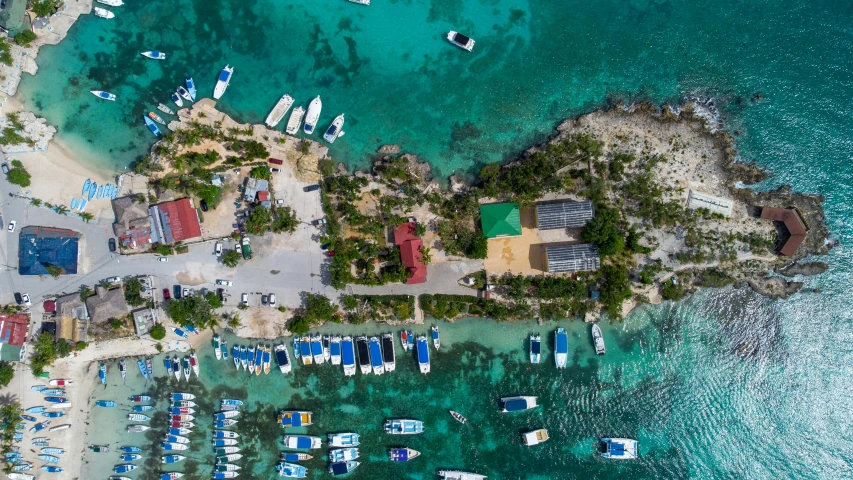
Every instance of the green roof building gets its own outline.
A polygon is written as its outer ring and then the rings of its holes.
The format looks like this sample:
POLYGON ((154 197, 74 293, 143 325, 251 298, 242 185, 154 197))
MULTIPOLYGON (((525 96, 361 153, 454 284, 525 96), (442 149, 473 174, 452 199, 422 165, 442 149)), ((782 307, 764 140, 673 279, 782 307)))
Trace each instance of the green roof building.
POLYGON ((521 235, 521 224, 518 203, 500 203, 498 204, 488 204, 480 206, 481 223, 485 238, 492 238, 521 235))

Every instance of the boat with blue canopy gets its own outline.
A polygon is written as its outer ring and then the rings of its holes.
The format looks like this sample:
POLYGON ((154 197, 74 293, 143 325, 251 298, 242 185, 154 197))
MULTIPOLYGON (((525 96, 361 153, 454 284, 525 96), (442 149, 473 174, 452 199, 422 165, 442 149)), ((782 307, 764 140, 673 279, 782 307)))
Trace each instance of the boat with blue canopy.
POLYGON ((320 437, 303 435, 288 435, 283 437, 283 443, 286 448, 293 449, 318 449, 322 447, 322 441, 320 437))
POLYGON ((370 358, 370 362, 374 375, 382 375, 384 372, 384 364, 382 356, 380 343, 378 337, 371 337, 368 342, 370 358))
POLYGON ((177 463, 185 459, 186 459, 186 457, 181 455, 169 455, 161 457, 161 463, 164 464, 168 464, 177 463))
POLYGON ((356 371, 355 355, 353 342, 353 338, 350 336, 346 336, 342 338, 341 349, 341 359, 345 376, 350 376, 355 375, 356 371))
POLYGON ((344 475, 352 471, 357 468, 360 463, 356 461, 347 461, 345 462, 337 462, 330 465, 329 471, 332 475, 337 476, 344 475))
POLYGON ((299 347, 300 357, 304 365, 309 365, 313 364, 313 358, 311 348, 311 341, 309 337, 305 336, 300 339, 299 347))
POLYGON ((565 368, 567 363, 568 347, 568 339, 567 332, 560 326, 555 333, 555 363, 558 368, 565 368))
POLYGON ((429 351, 426 337, 422 335, 417 337, 416 344, 417 356, 419 365, 420 373, 426 374, 430 372, 430 366, 429 351))
POLYGON ((393 462, 406 462, 420 456, 420 452, 416 450, 409 448, 402 447, 400 448, 391 448, 389 451, 389 459, 393 462))
POLYGON ((313 358, 314 363, 318 365, 324 363, 324 354, 322 342, 322 338, 318 335, 311 338, 311 354, 313 358))
POLYGON ((291 371, 292 367, 286 345, 282 344, 277 344, 274 348, 276 360, 281 373, 285 374, 291 371))
POLYGON ((600 455, 605 458, 612 459, 636 459, 638 456, 637 440, 624 438, 620 438, 602 437, 599 444, 600 450, 600 455))
POLYGON ((354 447, 359 445, 359 434, 350 432, 341 433, 328 434, 329 447, 354 447))
POLYGON ((540 335, 536 334, 531 334, 529 338, 530 338, 530 359, 531 363, 535 364, 539 364, 541 359, 541 339, 540 335))
POLYGON ((385 422, 384 427, 386 433, 398 435, 406 435, 423 433, 423 422, 421 421, 409 419, 390 419, 385 422))
POLYGON ((300 427, 312 425, 312 412, 308 411, 281 411, 278 415, 278 422, 280 426, 284 428, 293 427, 300 427))
POLYGON ((107 369, 105 364, 101 363, 99 366, 99 377, 101 384, 106 384, 107 380, 107 369))
POLYGON ((185 79, 186 89, 194 102, 197 97, 197 91, 192 77, 188 77, 185 79))
POLYGON ((313 458, 313 456, 305 453, 281 452, 280 459, 284 462, 292 462, 305 461, 309 460, 313 458))
POLYGON ((359 455, 359 451, 358 448, 341 448, 337 449, 333 449, 329 451, 329 462, 339 462, 358 459, 359 455))
POLYGON ((503 397, 500 399, 503 405, 502 412, 514 412, 532 409, 537 407, 537 396, 515 396, 513 397, 503 397))
POLYGON ((235 368, 239 369, 240 367, 240 347, 237 345, 233 345, 232 350, 232 355, 235 368))
POLYGON ((100 407, 104 407, 108 408, 116 406, 116 402, 107 400, 99 400, 97 401, 96 402, 96 406, 100 407))

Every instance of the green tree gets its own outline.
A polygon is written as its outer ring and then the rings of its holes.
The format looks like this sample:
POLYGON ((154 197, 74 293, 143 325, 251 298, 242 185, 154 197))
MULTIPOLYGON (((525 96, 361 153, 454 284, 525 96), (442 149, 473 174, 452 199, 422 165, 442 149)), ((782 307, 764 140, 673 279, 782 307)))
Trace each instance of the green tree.
POLYGON ((31 185, 31 176, 29 172, 22 167, 14 167, 8 171, 7 178, 10 183, 26 188, 31 185))
POLYGON ((87 223, 94 219, 94 215, 92 213, 88 212, 84 212, 80 213, 81 220, 82 219, 87 223))
POLYGON ((251 169, 250 174, 252 178, 267 180, 271 179, 271 172, 269 166, 265 165, 261 165, 255 167, 251 169))
POLYGON ((150 331, 151 337, 155 340, 161 340, 165 337, 166 333, 166 329, 164 325, 158 323, 153 326, 150 331))
POLYGON ((353 310, 357 308, 359 304, 358 300, 353 296, 349 295, 348 295, 344 297, 343 301, 343 305, 346 310, 353 310))
POLYGON ((600 207, 595 217, 587 223, 581 235, 582 241, 595 244, 600 254, 604 256, 610 256, 619 254, 624 250, 625 244, 625 238, 620 227, 621 219, 618 211, 607 207, 600 207))
POLYGON ((263 206, 258 206, 252 210, 246 222, 246 231, 251 234, 258 235, 263 235, 268 229, 272 218, 272 214, 270 210, 263 206))
POLYGON ((6 362, 2 362, 0 365, 0 386, 6 387, 10 383, 14 376, 14 367, 10 363, 6 362))
POLYGON ((32 2, 32 11, 39 17, 47 17, 51 15, 55 12, 58 3, 57 0, 44 0, 40 1, 36 0, 32 2))
POLYGON ((14 36, 15 42, 22 46, 27 47, 31 43, 37 38, 36 34, 30 30, 24 30, 14 36))
POLYGON ((622 314, 622 302, 631 297, 630 285, 628 279, 628 271, 626 267, 619 265, 604 265, 601 270, 604 280, 600 289, 601 297, 601 301, 605 311, 613 318, 621 318, 622 314))
POLYGON ((128 305, 133 306, 139 306, 145 303, 145 299, 141 296, 142 286, 141 281, 137 278, 133 278, 124 283, 124 297, 128 305))
POLYGON ((311 320, 328 321, 338 310, 338 306, 333 304, 326 296, 319 294, 308 294, 306 300, 306 310, 305 317, 311 320))
POLYGON ((173 255, 173 247, 170 245, 159 243, 155 243, 152 247, 152 251, 157 254, 164 256, 173 255))
POLYGON ((236 251, 232 249, 228 249, 223 253, 222 257, 222 261, 224 265, 230 268, 234 268, 238 265, 241 258, 241 254, 236 251))
POLYGON ((310 330, 311 324, 309 320, 303 316, 296 316, 291 319, 288 325, 288 330, 292 333, 297 335, 301 335, 306 334, 310 330))
POLYGON ((64 270, 60 267, 52 265, 46 265, 45 268, 49 275, 50 274, 53 278, 57 278, 64 273, 64 270))
POLYGON ((274 217, 270 226, 273 232, 278 233, 284 232, 293 233, 296 229, 299 223, 299 221, 294 211, 289 206, 283 206, 281 207, 274 207, 272 211, 273 217, 274 217))

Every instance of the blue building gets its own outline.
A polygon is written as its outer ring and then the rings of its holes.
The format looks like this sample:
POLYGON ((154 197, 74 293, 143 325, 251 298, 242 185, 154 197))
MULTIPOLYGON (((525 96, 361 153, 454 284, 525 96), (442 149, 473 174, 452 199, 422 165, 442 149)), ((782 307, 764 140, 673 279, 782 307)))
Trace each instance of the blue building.
POLYGON ((48 267, 57 267, 61 269, 61 274, 76 274, 78 267, 78 251, 80 234, 71 230, 49 227, 29 226, 21 229, 19 236, 19 274, 24 275, 49 275, 48 267))

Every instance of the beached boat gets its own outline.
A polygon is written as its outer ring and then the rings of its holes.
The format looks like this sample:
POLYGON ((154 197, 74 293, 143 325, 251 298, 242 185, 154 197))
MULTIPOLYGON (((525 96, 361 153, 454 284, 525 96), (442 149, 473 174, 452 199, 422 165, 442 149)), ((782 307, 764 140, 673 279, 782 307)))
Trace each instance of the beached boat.
POLYGON ((121 376, 123 381, 125 381, 127 376, 127 372, 126 361, 122 358, 119 362, 119 368, 121 376))
POLYGON ((306 467, 300 465, 289 463, 281 463, 276 466, 276 470, 279 472, 279 476, 287 478, 306 478, 307 472, 306 467))
MULTIPOLYGON (((105 364, 101 363, 99 366, 99 377, 101 384, 106 384, 107 380, 107 369, 105 364)), ((58 402, 56 403, 60 403, 62 402, 58 402)))
POLYGON ((341 433, 328 434, 328 441, 330 447, 354 447, 359 445, 359 434, 350 432, 341 433))
POLYGON ((169 115, 174 115, 174 111, 167 106, 161 103, 158 103, 157 108, 159 110, 164 113, 171 114, 169 115))
POLYGON ((123 454, 119 456, 120 460, 121 461, 126 462, 130 462, 138 460, 142 456, 139 454, 123 454))
POLYGON ((344 113, 336 117, 327 129, 323 137, 325 141, 331 144, 340 136, 345 135, 342 129, 344 122, 344 113))
POLYGON ((346 336, 342 338, 341 349, 341 359, 345 376, 351 376, 356 374, 356 364, 353 340, 351 336, 346 336))
POLYGON ((36 477, 32 475, 22 473, 14 472, 12 473, 7 474, 7 475, 10 480, 35 480, 36 477))
POLYGON ((461 471, 447 471, 441 470, 437 473, 442 479, 447 480, 485 480, 487 477, 484 475, 473 473, 461 471))
POLYGON ((258 344, 255 349, 255 361, 254 359, 255 367, 255 375, 260 375, 263 365, 263 354, 264 350, 262 346, 258 344))
POLYGON ((426 374, 430 372, 430 363, 428 346, 426 337, 422 335, 417 338, 416 342, 417 348, 417 355, 419 367, 421 373, 426 374))
POLYGON ((298 131, 305 113, 305 109, 299 105, 293 110, 286 126, 286 133, 290 135, 295 135, 298 131))
POLYGON ((336 336, 334 337, 330 337, 329 353, 329 360, 332 365, 341 365, 341 336, 336 336))
POLYGON ((170 94, 170 98, 174 104, 175 103, 178 107, 183 107, 183 102, 181 98, 178 94, 177 92, 170 94))
POLYGON ((543 443, 549 439, 548 433, 546 429, 539 429, 535 430, 522 433, 521 436, 522 443, 528 446, 533 446, 538 444, 543 443))
POLYGON ((221 360, 220 342, 220 338, 218 334, 214 334, 212 338, 214 353, 217 360, 221 360))
POLYGON ((323 353, 323 357, 325 362, 329 362, 331 358, 331 336, 322 336, 323 353))
POLYGON ((339 462, 353 460, 359 458, 359 450, 356 448, 341 448, 337 449, 333 449, 329 451, 329 462, 339 462))
POLYGON ((40 431, 49 426, 51 422, 49 420, 35 425, 29 429, 30 434, 31 433, 35 433, 40 431))
POLYGON ((386 433, 398 435, 406 435, 423 433, 423 422, 417 420, 407 419, 388 419, 383 426, 386 433))
POLYGON ((25 409, 25 412, 34 414, 37 413, 41 413, 45 411, 45 407, 43 406, 36 406, 25 409))
POLYGON ((66 392, 64 388, 54 388, 50 389, 45 389, 40 392, 42 395, 49 396, 59 396, 63 397, 66 396, 66 392))
POLYGON ((278 124, 292 105, 294 101, 288 94, 284 94, 278 101, 265 119, 265 123, 268 127, 273 128, 278 124))
POLYGON ((60 458, 55 456, 49 455, 38 455, 39 459, 48 463, 58 464, 60 460, 60 458))
POLYGON ((170 400, 172 401, 191 400, 195 400, 196 398, 195 394, 176 392, 178 393, 172 393, 170 396, 170 400))
POLYGON ((158 123, 165 125, 165 123, 163 119, 158 115, 153 112, 148 112, 148 116, 153 120, 158 123))
POLYGON ((285 452, 281 452, 280 456, 280 460, 284 462, 291 462, 306 461, 312 459, 313 457, 312 455, 304 453, 285 452))
POLYGON ((389 333, 382 335, 381 341, 382 349, 382 355, 385 371, 388 372, 394 371, 396 367, 395 351, 393 335, 389 333))
POLYGON ((72 426, 69 424, 62 424, 64 425, 60 425, 52 427, 48 430, 51 432, 59 431, 68 429, 72 426))
POLYGON ((88 200, 84 199, 83 199, 78 206, 78 211, 82 212, 83 210, 84 212, 86 205, 87 207, 88 200))
POLYGON ((135 395, 130 397, 129 396, 129 400, 134 403, 136 403, 147 402, 151 400, 151 397, 146 395, 135 395))
POLYGON ((34 385, 32 386, 31 387, 31 391, 38 392, 40 392, 46 389, 48 387, 44 385, 34 385))
POLYGON ((92 184, 91 180, 87 179, 84 183, 84 185, 82 191, 82 196, 87 199, 89 189, 92 184))
POLYGON ((381 350, 381 345, 378 337, 371 337, 369 340, 369 351, 372 370, 374 374, 379 375, 384 374, 384 363, 381 350))
POLYGON ((131 425, 127 427, 127 432, 132 433, 141 433, 147 431, 150 427, 146 425, 131 425))
POLYGON ((266 344, 263 348, 263 366, 264 374, 269 374, 271 370, 271 358, 272 356, 270 347, 266 344))
POLYGON ((197 378, 199 376, 199 372, 200 370, 198 358, 196 353, 192 352, 189 359, 193 372, 197 378))
POLYGON ((431 336, 434 348, 437 350, 440 348, 440 340, 439 331, 437 326, 432 326, 431 329, 431 336))
POLYGON ((537 407, 537 396, 516 396, 514 397, 503 397, 499 400, 503 403, 502 412, 514 412, 532 409, 537 407))
POLYGON ((35 422, 37 421, 37 418, 33 416, 24 414, 22 414, 21 413, 20 418, 26 421, 35 422))
POLYGON ((242 455, 238 453, 232 453, 234 454, 229 454, 216 457, 216 465, 225 464, 237 461, 241 459, 242 455))
POLYGON ((255 352, 255 348, 250 346, 247 350, 247 354, 248 370, 250 374, 254 374, 256 369, 255 360, 256 357, 255 352))
POLYGON ((132 411, 135 412, 153 411, 154 407, 150 405, 143 405, 139 406, 136 406, 132 407, 132 411))
POLYGON ((164 464, 168 464, 177 463, 186 459, 188 457, 186 457, 182 455, 169 455, 161 457, 161 463, 164 464))
POLYGON ((329 468, 329 472, 336 476, 344 475, 350 473, 358 467, 360 463, 356 461, 347 461, 345 462, 336 462, 331 464, 329 468))
POLYGON ((356 344, 358 356, 358 361, 361 373, 365 374, 369 374, 371 371, 370 356, 369 351, 368 340, 366 336, 359 336, 356 340, 356 344))
POLYGON ((449 31, 447 38, 450 42, 457 46, 470 52, 472 52, 475 44, 474 40, 466 36, 454 31, 449 31))
POLYGON ((295 449, 318 449, 322 447, 322 441, 320 437, 303 435, 286 435, 283 439, 284 448, 295 449))
POLYGON ((567 363, 568 347, 568 339, 567 332, 560 326, 555 333, 555 363, 558 368, 565 368, 567 363))
POLYGON ((240 348, 237 344, 232 347, 232 355, 235 368, 239 370, 240 366, 240 348))
POLYGON ((115 401, 99 400, 97 401, 96 402, 96 406, 100 407, 104 407, 108 408, 117 406, 116 405, 115 401))
POLYGON ((186 88, 191 98, 194 102, 197 97, 197 91, 193 80, 192 77, 187 77, 185 81, 186 88))
POLYGON ((63 471, 61 467, 55 466, 45 465, 40 467, 40 470, 50 473, 60 473, 63 471))
POLYGON ((185 326, 185 327, 188 332, 193 333, 197 335, 199 334, 199 331, 191 324, 189 324, 185 326))
POLYGON ((450 410, 449 412, 452 416, 454 419, 463 424, 467 424, 467 419, 462 415, 456 411, 450 410))
POLYGON ((228 352, 227 341, 223 340, 220 344, 220 352, 222 356, 223 359, 227 360, 228 358, 228 352))
POLYGON ((213 98, 217 100, 224 94, 229 85, 234 69, 230 65, 226 65, 219 75, 214 91, 213 98))
POLYGON ((139 359, 137 362, 138 368, 140 371, 143 377, 147 379, 148 377, 147 372, 147 368, 144 359, 139 359))
POLYGON ((241 346, 240 349, 240 359, 241 365, 244 370, 247 370, 248 366, 248 350, 246 346, 241 346))
POLYGON ((59 455, 65 454, 65 450, 63 448, 51 447, 46 447, 48 448, 43 448, 40 450, 42 454, 59 455))
POLYGON ((93 11, 94 11, 95 15, 101 18, 110 19, 114 18, 115 14, 112 12, 103 8, 98 7, 94 7, 93 11))
POLYGON ((166 54, 164 52, 156 51, 148 51, 144 52, 141 52, 141 56, 142 55, 151 59, 163 60, 166 58, 166 54))
POLYGON ((105 91, 95 90, 90 91, 90 93, 102 99, 110 101, 115 101, 116 99, 116 95, 105 91))
POLYGON ((319 95, 309 104, 305 118, 305 122, 303 128, 303 132, 306 134, 312 134, 315 128, 322 109, 322 102, 319 95))
POLYGON ((88 447, 92 452, 99 453, 109 453, 110 451, 109 447, 108 446, 98 445, 91 445, 88 447))
POLYGON ((143 119, 146 125, 152 133, 156 136, 161 136, 161 132, 157 126, 156 123, 146 116, 144 116, 143 119))
POLYGON ((213 439, 211 442, 213 447, 224 447, 235 446, 239 443, 237 439, 213 439))
POLYGON ((311 349, 311 339, 307 336, 303 336, 299 341, 299 347, 300 357, 304 365, 310 365, 314 363, 312 354, 311 349))
POLYGON ((275 346, 275 354, 277 363, 281 373, 285 374, 290 372, 292 368, 291 362, 289 356, 286 346, 283 344, 279 344, 275 346))
POLYGON ((92 200, 95 196, 97 192, 98 185, 94 182, 93 182, 89 189, 88 200, 92 200))
POLYGON ((393 462, 406 462, 420 456, 420 452, 416 450, 409 448, 402 447, 398 448, 391 448, 389 451, 389 459, 393 462))
POLYGON ((103 194, 105 187, 104 185, 99 185, 98 188, 96 196, 96 199, 101 199, 103 196, 103 194))
POLYGON ((236 432, 225 430, 215 430, 213 437, 218 438, 235 439, 241 436, 236 432))
POLYGON ((177 89, 177 93, 184 99, 191 104, 193 100, 192 96, 189 93, 183 86, 178 86, 177 89))
POLYGON ((530 338, 530 359, 531 363, 535 364, 539 364, 541 359, 541 339, 540 335, 536 334, 531 334, 529 338, 530 338))
POLYGON ((316 335, 311 338, 310 342, 311 348, 311 354, 313 358, 314 364, 321 365, 325 360, 323 350, 322 339, 320 335, 316 335))
POLYGON ((146 371, 146 375, 148 379, 153 379, 153 362, 152 358, 146 358, 145 361, 146 371))
POLYGON ((179 381, 181 377, 181 369, 180 360, 178 356, 175 356, 172 360, 172 371, 176 379, 179 381))
POLYGON ((162 448, 167 451, 183 451, 188 449, 188 445, 184 444, 164 442, 165 443, 161 443, 162 448))
POLYGON ((176 335, 182 338, 188 338, 188 332, 180 328, 174 327, 169 327, 176 335))
POLYGON ((312 425, 312 412, 308 411, 301 411, 297 410, 293 411, 288 410, 284 410, 279 412, 277 419, 280 426, 284 428, 293 427, 302 427, 312 425))
POLYGON ((610 459, 636 459, 638 456, 638 444, 637 440, 624 438, 620 438, 602 437, 599 442, 599 453, 602 457, 610 459))
POLYGON ((605 354, 606 350, 604 342, 602 333, 600 327, 596 324, 592 324, 591 331, 594 343, 596 354, 601 355, 605 354))
POLYGON ((147 416, 143 414, 128 414, 128 420, 132 421, 141 422, 145 422, 150 421, 150 417, 147 416))

